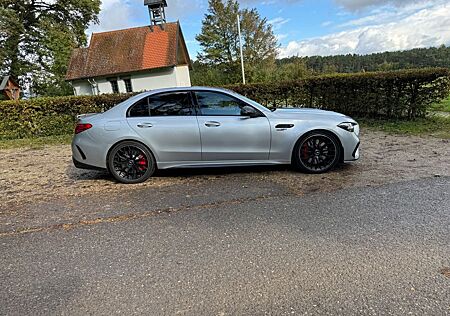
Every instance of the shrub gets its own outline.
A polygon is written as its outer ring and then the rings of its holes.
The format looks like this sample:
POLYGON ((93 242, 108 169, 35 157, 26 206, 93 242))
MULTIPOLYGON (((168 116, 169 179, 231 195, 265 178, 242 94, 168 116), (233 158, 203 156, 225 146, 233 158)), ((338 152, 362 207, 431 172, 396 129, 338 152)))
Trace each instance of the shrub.
POLYGON ((16 102, 17 101, 6 101, 0 102, 0 139, 10 139, 49 136, 72 133, 76 119, 76 115, 86 113, 102 112, 125 100, 131 96, 127 94, 115 95, 54 97, 42 98, 38 98, 16 102))
MULTIPOLYGON (((342 113, 359 117, 407 118, 424 117, 428 106, 448 96, 450 84, 450 71, 446 69, 423 69, 392 72, 386 72, 332 75, 308 78, 296 81, 271 83, 226 86, 226 88, 233 90, 270 107, 282 107, 289 106, 318 108, 337 111, 342 113)), ((16 102, 12 101, 0 101, 0 139, 10 139, 60 135, 72 132, 76 115, 83 113, 102 112, 130 97, 130 95, 106 95, 96 96, 40 98, 16 102)))
POLYGON ((428 106, 448 96, 450 87, 450 71, 446 69, 425 69, 423 70, 412 70, 388 72, 349 74, 343 74, 315 77, 295 81, 272 84, 260 84, 228 86, 228 88, 244 95, 270 107, 281 107, 288 106, 317 108, 331 110, 359 117, 408 118, 425 117, 428 106))

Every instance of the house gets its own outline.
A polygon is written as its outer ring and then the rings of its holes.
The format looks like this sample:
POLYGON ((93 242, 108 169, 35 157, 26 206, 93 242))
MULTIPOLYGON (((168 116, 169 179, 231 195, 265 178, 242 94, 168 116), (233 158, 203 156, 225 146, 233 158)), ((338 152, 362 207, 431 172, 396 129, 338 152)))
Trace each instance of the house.
POLYGON ((8 100, 19 100, 20 98, 20 87, 16 80, 11 76, 6 76, 4 77, 0 77, 0 93, 8 100))
POLYGON ((179 22, 175 22, 120 30, 93 34, 88 48, 79 48, 74 50, 69 64, 66 79, 73 87, 75 95, 96 95, 100 94, 134 92, 170 87, 191 86, 189 71, 191 67, 190 58, 179 22))

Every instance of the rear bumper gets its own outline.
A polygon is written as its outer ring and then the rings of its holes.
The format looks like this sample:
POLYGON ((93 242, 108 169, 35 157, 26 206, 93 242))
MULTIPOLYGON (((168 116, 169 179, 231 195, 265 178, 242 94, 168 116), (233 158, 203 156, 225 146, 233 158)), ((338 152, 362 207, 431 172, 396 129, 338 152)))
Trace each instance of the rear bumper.
POLYGON ((74 160, 78 162, 76 165, 85 166, 92 166, 92 168, 87 168, 79 167, 83 169, 88 169, 103 170, 107 168, 106 163, 106 151, 105 147, 101 142, 97 142, 90 137, 88 130, 84 132, 74 136, 72 143, 72 156, 74 160))
POLYGON ((106 169, 104 168, 99 167, 90 165, 88 164, 83 163, 77 160, 73 157, 72 156, 73 163, 76 168, 81 169, 93 170, 102 171, 106 171, 106 169))

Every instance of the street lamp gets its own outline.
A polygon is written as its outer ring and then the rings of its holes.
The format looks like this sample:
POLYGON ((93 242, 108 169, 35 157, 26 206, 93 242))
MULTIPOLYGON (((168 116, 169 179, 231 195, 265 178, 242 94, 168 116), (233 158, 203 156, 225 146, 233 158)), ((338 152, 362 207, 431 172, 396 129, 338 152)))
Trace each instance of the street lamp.
POLYGON ((238 31, 240 50, 240 56, 241 60, 242 76, 243 83, 244 85, 246 84, 245 73, 244 65, 243 52, 241 35, 240 24, 240 17, 238 13, 237 15, 237 19, 238 31))

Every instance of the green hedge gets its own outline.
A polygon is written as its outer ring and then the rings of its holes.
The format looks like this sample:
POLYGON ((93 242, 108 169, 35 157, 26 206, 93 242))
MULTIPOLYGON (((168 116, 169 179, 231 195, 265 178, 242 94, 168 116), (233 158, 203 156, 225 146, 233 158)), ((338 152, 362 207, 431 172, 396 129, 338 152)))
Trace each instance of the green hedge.
MULTIPOLYGON (((428 106, 448 96, 450 88, 450 71, 446 69, 426 69, 418 70, 337 75, 314 77, 291 82, 255 84, 227 86, 226 88, 231 89, 270 107, 281 107, 288 106, 321 108, 340 112, 358 117, 409 118, 421 117, 425 116, 428 106)), ((99 96, 40 98, 18 102, 12 101, 0 101, 0 139, 12 139, 66 134, 72 132, 76 114, 84 113, 101 112, 130 97, 130 95, 103 95, 99 96)))
POLYGON ((84 113, 89 113, 102 112, 123 101, 131 96, 127 94, 116 95, 112 95, 89 96, 78 96, 38 98, 16 102, 17 101, 6 101, 0 102, 0 139, 11 139, 37 137, 68 134, 73 133, 76 115, 84 113))
POLYGON ((428 106, 441 100, 449 95, 450 89, 450 69, 425 69, 418 70, 332 75, 309 78, 291 82, 284 82, 276 84, 257 84, 229 86, 229 88, 259 102, 268 107, 283 107, 288 106, 317 108, 331 110, 358 117, 407 118, 425 117, 428 106))

